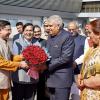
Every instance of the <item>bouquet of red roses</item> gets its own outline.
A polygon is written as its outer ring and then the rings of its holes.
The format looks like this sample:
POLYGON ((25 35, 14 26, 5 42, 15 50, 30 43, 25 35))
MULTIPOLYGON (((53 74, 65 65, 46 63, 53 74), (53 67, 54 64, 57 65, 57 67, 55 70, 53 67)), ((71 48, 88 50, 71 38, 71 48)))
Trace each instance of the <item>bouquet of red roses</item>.
POLYGON ((48 55, 43 48, 37 45, 29 45, 31 46, 27 46, 22 52, 23 56, 24 57, 26 62, 27 62, 30 67, 27 73, 28 75, 35 79, 38 79, 39 77, 39 75, 38 75, 40 71, 42 71, 46 69, 46 67, 45 63, 48 59, 48 55))

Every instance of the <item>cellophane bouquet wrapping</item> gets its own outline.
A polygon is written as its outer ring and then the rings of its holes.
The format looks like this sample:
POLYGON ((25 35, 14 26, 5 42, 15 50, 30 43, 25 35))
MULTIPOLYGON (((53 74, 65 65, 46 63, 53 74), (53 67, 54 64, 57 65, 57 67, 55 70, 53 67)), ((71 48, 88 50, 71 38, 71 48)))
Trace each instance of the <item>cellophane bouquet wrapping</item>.
POLYGON ((46 64, 45 64, 48 59, 50 59, 50 57, 49 52, 48 54, 46 48, 42 47, 41 46, 38 42, 37 44, 31 45, 26 47, 22 52, 24 58, 27 63, 28 63, 29 67, 27 74, 31 77, 35 79, 38 79, 39 77, 39 72, 40 72, 46 69, 46 64))

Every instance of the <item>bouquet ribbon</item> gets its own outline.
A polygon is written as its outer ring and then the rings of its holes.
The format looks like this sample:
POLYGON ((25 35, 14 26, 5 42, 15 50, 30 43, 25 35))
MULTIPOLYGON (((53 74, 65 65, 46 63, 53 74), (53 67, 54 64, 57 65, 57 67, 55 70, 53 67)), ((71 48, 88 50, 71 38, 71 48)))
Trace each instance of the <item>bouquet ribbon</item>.
POLYGON ((47 67, 45 63, 37 65, 35 65, 31 67, 30 68, 27 73, 29 76, 35 79, 38 79, 39 77, 39 72, 41 72, 45 70, 46 68, 47 70, 47 67))

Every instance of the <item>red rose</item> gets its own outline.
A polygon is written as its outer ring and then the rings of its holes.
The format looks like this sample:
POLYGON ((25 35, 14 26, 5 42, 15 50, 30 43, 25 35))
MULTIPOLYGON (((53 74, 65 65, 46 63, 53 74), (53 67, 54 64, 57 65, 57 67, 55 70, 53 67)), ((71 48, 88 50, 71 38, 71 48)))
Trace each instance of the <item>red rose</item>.
POLYGON ((37 65, 41 64, 46 62, 48 58, 47 54, 46 54, 44 49, 39 46, 33 45, 29 46, 27 46, 22 52, 23 56, 28 63, 29 63, 30 67, 34 65, 34 66, 37 65))

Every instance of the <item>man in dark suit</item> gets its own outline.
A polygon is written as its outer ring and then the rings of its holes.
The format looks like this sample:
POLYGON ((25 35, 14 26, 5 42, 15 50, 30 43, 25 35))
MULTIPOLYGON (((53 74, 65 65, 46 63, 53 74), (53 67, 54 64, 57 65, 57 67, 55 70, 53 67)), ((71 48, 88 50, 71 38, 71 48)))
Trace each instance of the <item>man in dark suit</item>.
MULTIPOLYGON (((76 58, 78 62, 75 63, 75 62, 74 62, 74 65, 76 65, 76 63, 78 64, 79 62, 77 58, 78 58, 84 54, 84 45, 85 45, 85 40, 86 38, 84 36, 80 35, 80 33, 79 33, 79 26, 78 23, 76 21, 72 21, 68 23, 68 27, 67 28, 68 28, 68 30, 70 33, 73 36, 74 39, 74 42, 75 42, 75 49, 74 49, 73 61, 76 61, 76 58)), ((72 87, 71 87, 71 97, 72 97, 72 100, 80 100, 80 95, 79 95, 79 92, 80 92, 78 88, 76 83, 77 83, 77 76, 80 73, 81 66, 82 64, 79 64, 79 65, 75 66, 76 68, 74 69, 74 81, 72 87)), ((80 60, 81 60, 81 57, 80 60)))
MULTIPOLYGON (((37 100, 48 100, 46 99, 45 90, 45 71, 44 71, 40 73, 39 74, 39 82, 37 84, 37 100)), ((34 39, 33 37, 34 41, 35 41, 40 43, 42 47, 45 47, 46 42, 47 41, 41 38, 42 30, 41 32, 41 27, 37 25, 34 25, 33 27, 33 31, 34 35, 33 33, 34 39)))
POLYGON ((14 35, 13 39, 13 43, 17 38, 18 40, 21 35, 23 31, 23 23, 22 22, 18 22, 17 21, 16 26, 18 33, 14 35))
POLYGON ((72 84, 72 77, 73 73, 72 68, 73 55, 74 47, 74 42, 72 37, 69 33, 69 32, 66 31, 62 28, 63 22, 61 17, 57 15, 53 15, 48 18, 49 26, 49 33, 50 37, 49 35, 46 46, 50 54, 51 58, 50 62, 48 64, 48 69, 47 86, 48 87, 50 94, 50 100, 69 100, 70 89, 72 84))

